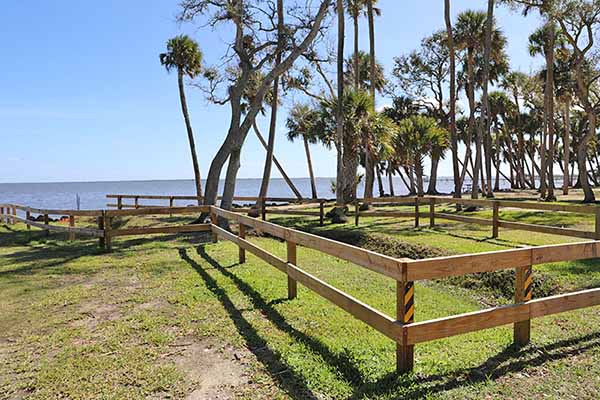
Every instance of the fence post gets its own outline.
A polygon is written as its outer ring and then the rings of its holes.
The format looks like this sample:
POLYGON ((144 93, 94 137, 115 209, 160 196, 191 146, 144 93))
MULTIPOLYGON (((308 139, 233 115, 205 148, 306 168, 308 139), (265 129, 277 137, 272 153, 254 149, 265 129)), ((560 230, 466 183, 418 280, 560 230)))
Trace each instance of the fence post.
MULTIPOLYGON (((44 223, 45 225, 49 225, 49 216, 48 214, 44 214, 44 223)), ((45 231, 45 235, 48 236, 49 236, 50 231, 48 230, 50 229, 46 229, 45 231)))
POLYGON ((429 214, 430 224, 430 228, 434 228, 435 226, 435 198, 430 198, 429 214))
POLYGON ((31 225, 29 223, 31 217, 31 213, 29 209, 27 209, 25 218, 27 222, 26 221, 27 229, 29 230, 31 229, 31 225))
POLYGON ((498 238, 499 230, 499 205, 498 201, 493 201, 493 229, 492 236, 494 239, 498 238))
POLYGON ((134 205, 135 209, 138 209, 139 207, 139 196, 136 196, 134 200, 134 205))
POLYGON ((111 232, 110 232, 112 228, 112 217, 108 215, 104 214, 104 225, 105 243, 105 247, 108 252, 112 252, 112 241, 111 232))
MULTIPOLYGON (((212 207, 211 205, 210 212, 210 216, 211 224, 217 226, 218 226, 218 218, 216 214, 214 212, 212 207)), ((217 243, 218 241, 218 236, 217 234, 213 232, 213 243, 217 243)))
MULTIPOLYGON (((414 282, 397 281, 397 287, 396 291, 397 301, 397 320, 403 324, 409 324, 414 322, 414 282)), ((396 347, 397 371, 400 375, 406 373, 413 371, 414 361, 414 345, 406 345, 406 336, 403 336, 402 343, 397 343, 396 347)))
POLYGON ((323 226, 324 224, 324 202, 322 201, 320 201, 319 220, 320 226, 323 226))
MULTIPOLYGON (((246 261, 246 250, 240 246, 239 247, 239 264, 244 264, 246 261)), ((241 239, 245 239, 246 227, 241 223, 239 223, 239 238, 241 239)))
POLYGON ((4 214, 4 207, 0 207, 0 223, 4 223, 5 219, 4 214))
POLYGON ((99 238, 99 246, 102 250, 106 248, 104 234, 105 236, 104 223, 104 218, 105 210, 104 212, 103 210, 101 215, 97 217, 98 226, 98 230, 102 231, 103 232, 103 236, 99 238))
POLYGON ((17 217, 17 209, 15 205, 13 205, 12 216, 13 214, 13 224, 16 224, 17 222, 16 215, 17 217))
POLYGON ((118 196, 117 201, 117 209, 121 210, 122 208, 122 196, 118 196))
MULTIPOLYGON (((290 241, 286 241, 287 247, 287 262, 293 265, 297 265, 297 251, 296 243, 290 241)), ((297 295, 297 282, 290 277, 288 272, 288 299, 291 300, 295 299, 297 295)))
POLYGON ((358 200, 356 200, 355 203, 355 226, 357 226, 359 225, 360 209, 360 205, 358 200))
POLYGON ((261 203, 261 217, 264 222, 266 219, 266 199, 265 197, 261 197, 260 201, 261 203))
MULTIPOLYGON (((533 282, 532 271, 532 266, 516 267, 515 288, 515 303, 522 303, 530 301, 532 298, 533 282)), ((529 343, 530 339, 531 320, 526 320, 524 321, 516 322, 514 325, 514 343, 518 346, 524 346, 529 343)))
MULTIPOLYGON (((70 228, 73 228, 75 225, 75 216, 73 215, 69 215, 69 224, 70 228)), ((75 240, 75 235, 73 231, 70 231, 69 234, 69 241, 71 241, 75 240)))
POLYGON ((595 216, 595 238, 596 240, 600 240, 600 209, 596 209, 595 216))
POLYGON ((419 201, 419 196, 415 197, 415 228, 418 228, 420 225, 420 218, 419 201))

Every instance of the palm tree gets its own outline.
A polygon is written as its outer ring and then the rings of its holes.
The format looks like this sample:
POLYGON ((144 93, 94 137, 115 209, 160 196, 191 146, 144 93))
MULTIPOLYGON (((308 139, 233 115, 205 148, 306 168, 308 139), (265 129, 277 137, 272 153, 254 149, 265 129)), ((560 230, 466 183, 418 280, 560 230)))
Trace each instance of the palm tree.
MULTIPOLYGON (((374 4, 377 0, 366 0, 369 31, 370 65, 370 76, 375 78, 376 74, 375 38, 374 21, 374 13, 380 14, 379 10, 375 11, 374 4)), ((365 192, 364 197, 369 198, 373 196, 374 170, 374 163, 371 154, 367 151, 365 155, 365 192)), ((373 112, 375 109, 376 99, 375 84, 370 84, 370 93, 372 100, 373 112)))
POLYGON ((425 157, 429 156, 435 151, 442 151, 448 147, 449 143, 449 134, 447 130, 440 127, 434 118, 420 115, 414 115, 400 121, 397 132, 393 139, 393 148, 401 152, 404 152, 396 156, 410 161, 416 176, 417 195, 422 197, 424 193, 423 186, 423 161, 425 157))
POLYGON ((297 104, 292 107, 287 120, 286 125, 288 130, 287 135, 288 140, 293 141, 299 138, 302 138, 304 145, 311 185, 311 194, 313 199, 317 198, 317 193, 316 182, 314 173, 309 145, 317 143, 317 138, 314 134, 314 126, 317 122, 319 116, 318 111, 305 104, 297 104))
POLYGON ((354 52, 352 58, 353 69, 357 72, 353 75, 354 80, 354 89, 358 90, 360 86, 360 78, 361 66, 359 58, 359 18, 364 8, 365 4, 365 0, 346 0, 346 6, 348 14, 350 15, 353 21, 354 35, 354 52))
POLYGON ((192 79, 200 74, 202 70, 202 54, 197 43, 187 35, 180 35, 168 40, 167 45, 167 52, 159 54, 160 62, 169 73, 173 69, 177 70, 179 92, 182 111, 187 131, 191 154, 195 178, 196 190, 198 198, 198 203, 201 204, 202 190, 200 171, 195 147, 195 143, 185 95, 183 79, 185 75, 192 79))
POLYGON ((376 61, 375 66, 375 78, 371 79, 370 61, 371 59, 369 54, 363 51, 358 51, 358 58, 353 54, 345 61, 346 67, 344 75, 345 79, 345 85, 350 86, 354 83, 357 83, 357 90, 361 90, 370 91, 372 83, 376 91, 383 94, 387 82, 385 76, 383 67, 380 62, 376 61), (358 60, 358 69, 356 69, 356 60, 358 60), (358 70, 358 74, 354 72, 358 70))
MULTIPOLYGON (((495 27, 495 22, 492 18, 492 25, 490 46, 489 63, 484 62, 485 55, 483 53, 486 34, 486 22, 488 17, 487 12, 468 10, 459 14, 455 27, 454 36, 458 50, 466 52, 464 59, 466 63, 463 67, 464 85, 469 104, 469 124, 468 129, 472 134, 467 137, 476 136, 476 160, 473 167, 473 174, 472 197, 477 199, 479 187, 478 178, 482 169, 482 157, 483 133, 481 129, 475 135, 475 113, 476 109, 475 96, 475 87, 483 87, 483 76, 487 75, 489 81, 494 81, 509 68, 505 51, 506 39, 502 31, 495 27), (489 68, 486 74, 482 72, 486 64, 489 68)), ((467 143, 467 158, 470 158, 470 143, 467 143)))

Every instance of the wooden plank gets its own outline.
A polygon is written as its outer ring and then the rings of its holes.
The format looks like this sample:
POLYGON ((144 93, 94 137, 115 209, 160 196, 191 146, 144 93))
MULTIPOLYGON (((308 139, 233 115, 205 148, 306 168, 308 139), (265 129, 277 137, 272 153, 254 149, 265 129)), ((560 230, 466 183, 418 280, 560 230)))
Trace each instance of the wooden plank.
MULTIPOLYGON (((359 213, 361 217, 405 217, 414 218, 416 214, 412 211, 364 211, 359 213)), ((425 214, 421 213, 421 215, 428 215, 430 214, 425 214)))
POLYGON ((268 214, 279 215, 288 215, 309 216, 320 216, 320 212, 316 211, 291 210, 278 210, 274 208, 270 208, 266 210, 267 215, 268 214))
MULTIPOLYGON (((123 199, 136 199, 134 198, 153 200, 169 200, 172 198, 175 200, 198 200, 198 196, 188 195, 147 195, 125 194, 107 194, 105 198, 112 199, 117 199, 120 197, 123 199)), ((277 202, 302 203, 308 203, 312 202, 317 203, 320 201, 327 201, 327 199, 304 199, 300 200, 296 198, 282 197, 265 197, 266 201, 277 202)), ((241 201, 256 202, 260 198, 253 196, 235 196, 231 199, 234 201, 241 201)), ((223 196, 218 196, 216 200, 221 200, 223 196)), ((202 200, 205 198, 201 197, 199 198, 202 200)))
POLYGON ((350 314, 383 334, 389 338, 397 342, 402 340, 402 327, 394 319, 321 280, 313 276, 293 265, 288 264, 288 272, 292 278, 322 297, 323 297, 350 314))
POLYGON ((73 233, 90 236, 97 237, 103 237, 103 231, 101 230, 89 228, 81 228, 55 225, 47 224, 35 221, 27 220, 24 218, 18 216, 14 216, 17 220, 26 224, 39 228, 43 230, 60 232, 73 233))
POLYGON ((441 257, 419 260, 406 260, 407 280, 417 280, 434 279, 480 272, 489 272, 545 263, 596 258, 600 258, 600 241, 540 246, 531 248, 515 249, 487 252, 472 254, 441 257))
POLYGON ((471 217, 462 215, 445 213, 439 213, 439 212, 435 214, 438 218, 455 221, 468 223, 482 225, 487 225, 485 226, 493 225, 493 221, 485 219, 476 217, 471 217))
POLYGON ((287 273, 288 266, 286 261, 268 252, 248 241, 240 238, 234 234, 223 229, 215 225, 211 225, 212 231, 217 235, 236 244, 260 258, 264 261, 278 269, 283 273, 287 273))
POLYGON ((215 207, 212 208, 214 213, 223 218, 233 220, 274 236, 286 240, 291 240, 299 245, 314 249, 364 267, 397 280, 402 280, 403 276, 403 266, 408 259, 399 259, 379 254, 371 251, 325 238, 319 236, 282 227, 268 222, 262 221, 215 207))
POLYGON ((362 202, 373 203, 379 203, 402 204, 413 205, 415 202, 416 197, 412 196, 410 197, 388 197, 372 198, 356 199, 362 202))
POLYGON ((502 221, 498 222, 499 227, 503 228, 520 230, 536 232, 541 233, 558 235, 575 237, 593 239, 595 238, 595 233, 593 232, 584 231, 573 229, 541 225, 536 225, 514 222, 502 221))
POLYGON ((98 216, 102 215, 102 210, 72 210, 50 209, 42 209, 30 207, 19 205, 14 205, 16 209, 23 211, 28 211, 35 214, 61 215, 86 216, 98 216))
POLYGON ((471 332, 509 324, 521 321, 593 306, 600 305, 600 288, 596 288, 572 293, 559 295, 533 300, 527 303, 504 306, 427 321, 410 324, 405 326, 408 344, 415 344, 471 332))
POLYGON ((513 201, 505 200, 498 200, 501 207, 506 207, 523 209, 545 211, 571 212, 585 214, 594 214, 598 208, 597 206, 583 205, 553 204, 555 203, 537 202, 538 203, 529 202, 513 201))
POLYGON ((206 213, 210 212, 210 206, 200 206, 178 207, 156 207, 148 208, 143 206, 136 209, 110 210, 106 211, 106 215, 111 216, 125 216, 148 215, 157 215, 180 214, 189 214, 206 213))
POLYGON ((192 224, 188 225, 172 226, 154 227, 150 227, 132 228, 111 230, 111 237, 154 234, 180 233, 203 232, 207 231, 211 231, 210 224, 192 224))

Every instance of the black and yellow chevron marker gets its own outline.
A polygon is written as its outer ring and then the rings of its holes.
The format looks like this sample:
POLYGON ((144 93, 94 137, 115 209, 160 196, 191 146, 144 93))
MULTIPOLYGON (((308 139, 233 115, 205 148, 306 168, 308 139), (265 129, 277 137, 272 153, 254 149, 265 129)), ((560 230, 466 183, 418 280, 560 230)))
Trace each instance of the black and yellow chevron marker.
POLYGON ((530 267, 526 269, 524 278, 523 293, 523 301, 529 301, 532 299, 533 285, 532 267, 530 265, 530 267))
POLYGON ((414 282, 407 282, 404 288, 404 314, 403 323, 409 323, 414 322, 414 282))

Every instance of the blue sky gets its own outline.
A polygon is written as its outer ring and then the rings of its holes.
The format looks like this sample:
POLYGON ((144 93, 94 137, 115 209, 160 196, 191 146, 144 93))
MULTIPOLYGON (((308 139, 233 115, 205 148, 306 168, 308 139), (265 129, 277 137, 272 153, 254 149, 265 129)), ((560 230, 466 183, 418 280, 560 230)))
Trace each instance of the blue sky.
MULTIPOLYGON (((217 63, 224 50, 225 34, 175 22, 178 0, 35 1, 24 0, 17 2, 6 2, 0 15, 1 50, 4 60, 0 67, 0 182, 39 182, 193 178, 188 146, 180 110, 175 76, 167 74, 158 62, 158 55, 164 48, 166 39, 180 33, 189 33, 198 41, 209 64, 217 63)), ((394 57, 417 47, 421 38, 443 27, 443 0, 378 0, 384 15, 377 21, 377 56, 389 72, 394 57)), ((188 99, 203 175, 205 175, 212 157, 225 135, 229 117, 228 107, 207 104, 201 92, 188 87, 188 99)), ((528 57, 526 45, 527 37, 539 23, 536 16, 525 18, 504 8, 498 8, 497 19, 509 38, 509 53, 513 68, 528 72, 539 65, 541 61, 528 57)), ((281 128, 277 138, 276 153, 292 177, 308 176, 301 143, 288 143, 281 128)), ((260 177, 265 153, 251 133, 243 150, 240 177, 260 177)), ((326 177, 335 175, 335 155, 318 146, 313 146, 313 159, 317 176, 326 177)), ((453 14, 468 8, 485 8, 484 0, 453 0, 453 14)), ((363 22, 361 48, 367 49, 366 22, 363 22)), ((441 175, 450 175, 449 161, 441 165, 441 175)), ((261 120, 260 124, 266 133, 267 120, 261 120)), ((348 34, 348 49, 353 38, 348 34)))

